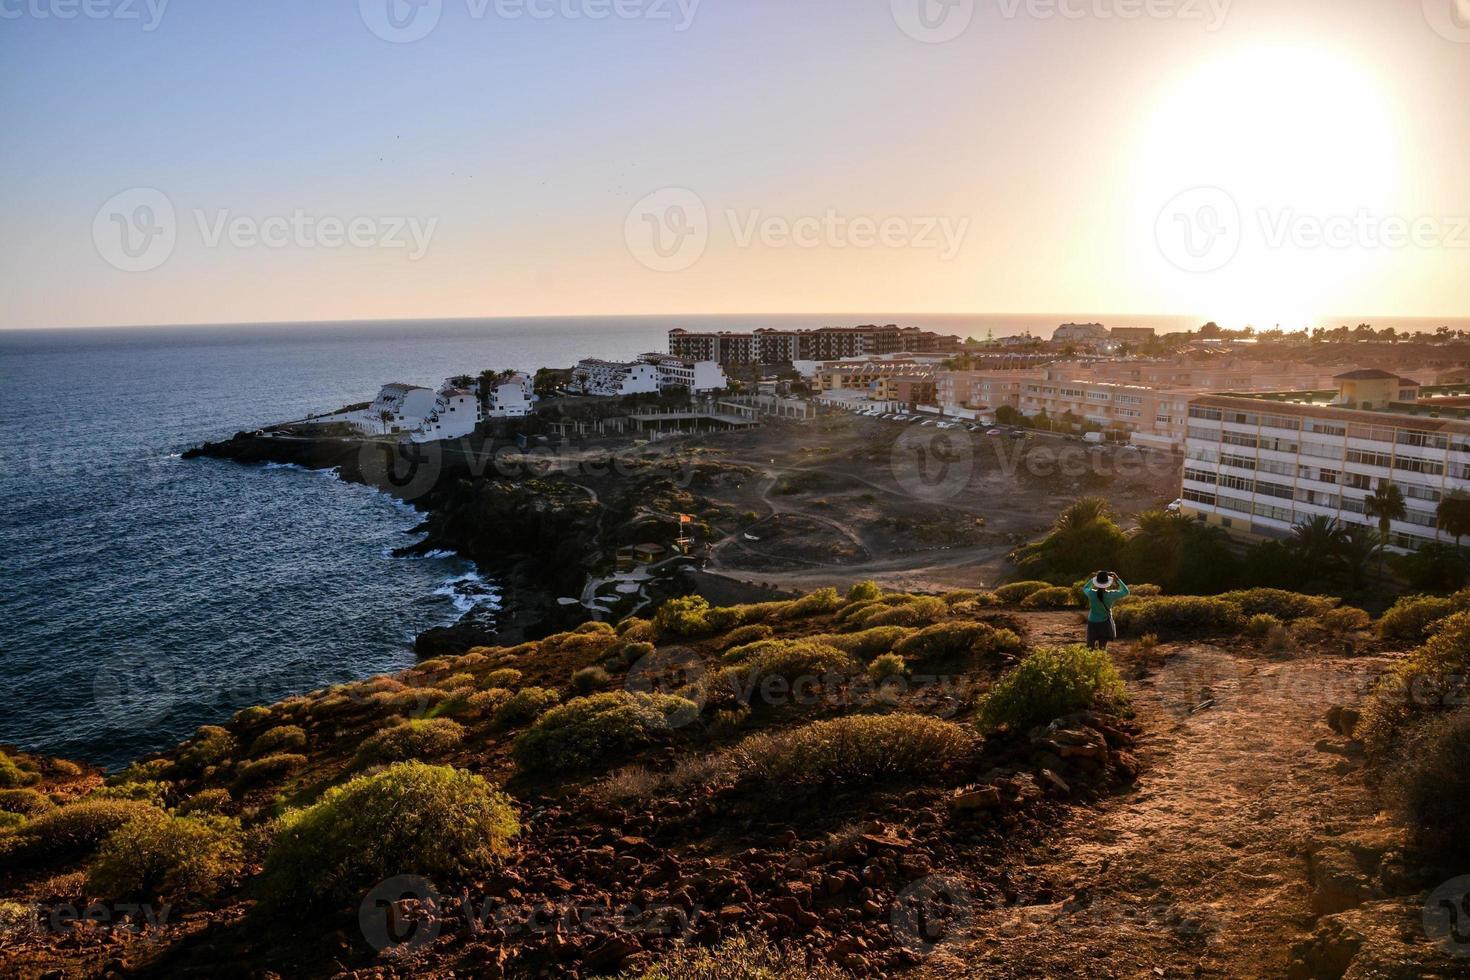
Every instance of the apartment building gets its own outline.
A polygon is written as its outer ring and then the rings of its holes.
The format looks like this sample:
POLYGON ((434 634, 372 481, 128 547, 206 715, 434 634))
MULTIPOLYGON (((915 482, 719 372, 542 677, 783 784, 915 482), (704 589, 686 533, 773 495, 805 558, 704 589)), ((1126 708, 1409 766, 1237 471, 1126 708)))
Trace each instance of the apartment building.
POLYGON ((486 407, 484 415, 488 418, 519 418, 529 416, 536 398, 534 391, 534 382, 531 376, 522 372, 516 372, 499 378, 482 393, 486 407))
POLYGON ((936 374, 936 399, 944 414, 972 418, 983 416, 993 417, 995 410, 1003 406, 1020 409, 1022 395, 1028 383, 1040 380, 1041 372, 1037 370, 973 370, 969 371, 941 371, 936 374))
POLYGON ((669 354, 686 359, 714 361, 722 365, 782 365, 800 361, 822 361, 873 355, 900 353, 957 353, 964 345, 959 337, 942 335, 912 327, 884 326, 834 327, 800 330, 758 329, 751 332, 692 332, 677 328, 669 331, 669 354))
POLYGON ((936 384, 933 375, 921 375, 907 374, 882 378, 876 383, 874 396, 878 401, 897 403, 912 410, 920 405, 934 405, 936 401, 936 384))
POLYGON ((644 362, 618 362, 599 359, 586 359, 579 362, 573 370, 571 384, 567 387, 575 393, 604 397, 614 397, 657 392, 660 388, 660 378, 658 370, 654 365, 644 362))
POLYGON ((1130 433, 1130 440, 1138 445, 1173 451, 1183 448, 1186 431, 1188 404, 1200 389, 1160 388, 1103 381, 1055 381, 1043 378, 1025 383, 1018 408, 1026 416, 1035 417, 1043 414, 1054 422, 1070 418, 1094 424, 1104 429, 1130 433))
POLYGON ((692 360, 656 353, 642 355, 641 361, 654 366, 658 373, 660 388, 681 387, 692 393, 723 391, 729 387, 729 380, 720 364, 713 360, 692 360))
POLYGON ((1397 484, 1407 500, 1407 518, 1392 522, 1388 546, 1401 552, 1452 539, 1436 529, 1436 507, 1453 491, 1470 491, 1470 408, 1465 407, 1465 387, 1426 387, 1384 371, 1362 371, 1339 376, 1337 388, 1323 391, 1199 396, 1190 402, 1182 496, 1185 510, 1244 538, 1286 538, 1296 524, 1321 515, 1349 524, 1377 527, 1377 519, 1366 515, 1364 501, 1384 480, 1397 484))
POLYGON ((933 379, 934 367, 915 360, 885 359, 863 360, 829 363, 818 366, 812 377, 815 388, 823 392, 839 390, 860 390, 871 389, 884 379, 903 377, 933 379))

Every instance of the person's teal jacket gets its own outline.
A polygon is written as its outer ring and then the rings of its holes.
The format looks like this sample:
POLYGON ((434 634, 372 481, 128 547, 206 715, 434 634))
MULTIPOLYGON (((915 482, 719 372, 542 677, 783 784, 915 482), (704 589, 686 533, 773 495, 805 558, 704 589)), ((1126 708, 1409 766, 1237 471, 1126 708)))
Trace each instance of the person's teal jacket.
POLYGON ((1089 605, 1088 621, 1093 622, 1104 622, 1112 619, 1112 608, 1116 602, 1130 594, 1129 588, 1121 579, 1115 576, 1116 588, 1099 593, 1094 587, 1090 578, 1081 590, 1089 605))

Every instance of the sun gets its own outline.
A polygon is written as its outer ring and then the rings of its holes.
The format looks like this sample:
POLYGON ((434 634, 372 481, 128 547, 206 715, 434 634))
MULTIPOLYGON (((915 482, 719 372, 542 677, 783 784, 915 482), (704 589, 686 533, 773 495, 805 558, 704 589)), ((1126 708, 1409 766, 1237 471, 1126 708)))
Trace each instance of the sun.
POLYGON ((1252 45, 1196 67, 1169 82, 1157 105, 1141 118, 1134 169, 1136 213, 1152 221, 1171 198, 1192 188, 1218 188, 1230 196, 1240 211, 1240 248, 1227 265, 1206 275, 1188 275, 1155 263, 1156 283, 1171 291, 1180 309, 1212 311, 1222 324, 1295 327, 1311 323, 1324 313, 1351 308, 1351 288, 1382 272, 1387 258, 1382 250, 1354 240, 1343 246, 1304 245, 1293 231, 1316 222, 1340 222, 1351 216, 1393 216, 1401 175, 1399 129, 1385 87, 1366 65, 1344 53, 1312 44, 1252 45))

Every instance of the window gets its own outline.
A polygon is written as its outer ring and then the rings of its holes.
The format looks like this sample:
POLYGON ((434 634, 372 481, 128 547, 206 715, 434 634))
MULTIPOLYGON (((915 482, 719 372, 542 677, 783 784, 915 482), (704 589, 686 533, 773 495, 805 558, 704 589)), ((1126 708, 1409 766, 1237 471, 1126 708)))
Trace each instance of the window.
POLYGON ((1319 433, 1324 435, 1341 436, 1346 435, 1347 427, 1341 423, 1333 422, 1322 419, 1308 418, 1303 423, 1303 431, 1319 433))
POLYGON ((1219 485, 1232 489, 1240 490, 1248 493, 1254 491, 1255 485, 1254 481, 1246 478, 1237 476, 1230 474, 1220 474, 1219 479, 1219 485))
POLYGON ((1344 486, 1354 489, 1361 490, 1371 490, 1373 486, 1373 478, 1364 474, 1350 473, 1346 473, 1342 481, 1344 486))
POLYGON ((1296 441, 1263 436, 1260 440, 1260 448, 1284 453, 1297 454, 1300 448, 1296 441))
POLYGON ((1187 467, 1184 471, 1184 479, 1207 484, 1213 485, 1217 483, 1217 475, 1211 472, 1187 467))
POLYGON ((1400 457, 1394 461, 1394 468, 1402 471, 1436 476, 1443 475, 1445 467, 1443 463, 1405 457, 1400 457))
POLYGON ((1185 486, 1182 493, 1183 499, 1211 506, 1216 505, 1216 494, 1192 489, 1185 486))
POLYGON ((1189 409, 1189 418, 1196 419, 1218 421, 1222 419, 1223 415, 1221 409, 1197 405, 1191 405, 1189 409))
POLYGON ((1442 493, 1438 489, 1410 484, 1402 487, 1407 498, 1437 503, 1442 499, 1442 493))
POLYGON ((1258 416, 1252 413, 1247 413, 1236 411, 1226 411, 1224 414, 1224 421, 1236 424, 1251 426, 1257 426, 1260 420, 1258 416))
POLYGON ((1221 494, 1218 498, 1217 506, 1223 509, 1245 514, 1249 514, 1252 509, 1252 505, 1250 501, 1221 494))
POLYGON ((1263 503, 1256 503, 1252 512, 1257 516, 1286 523, 1292 523, 1293 517, 1293 511, 1289 508, 1283 508, 1263 503))
POLYGON ((1257 440, 1255 436, 1248 435, 1226 431, 1221 434, 1221 441, 1227 444, 1251 448, 1257 448, 1257 440))
POLYGON ((1261 420, 1262 425, 1265 427, 1297 431, 1302 427, 1299 419, 1289 417, 1272 415, 1264 415, 1261 420))
POLYGON ((1308 456, 1337 460, 1341 460, 1343 456, 1343 446, 1309 441, 1303 441, 1300 446, 1300 454, 1308 456))
POLYGON ((1388 427, 1364 425, 1355 423, 1349 426, 1348 434, 1350 438, 1377 442, 1394 443, 1394 430, 1388 427))
POLYGON ((1436 449, 1446 449, 1448 445, 1448 440, 1443 434, 1412 430, 1399 430, 1397 440, 1399 445, 1436 449))
POLYGON ((1220 458, 1220 464, 1234 468, 1254 471, 1258 465, 1254 458, 1228 453, 1221 453, 1220 458))
POLYGON ((1293 490, 1290 486, 1288 486, 1262 481, 1256 483, 1256 491, 1258 494, 1290 500, 1294 497, 1293 490))
POLYGON ((1279 476, 1292 477, 1296 475, 1297 467, 1291 463, 1272 460, 1261 460, 1258 465, 1258 469, 1263 472, 1279 476))
POLYGON ((1219 442, 1221 438, 1221 432, 1218 428, 1213 428, 1194 426, 1189 426, 1187 430, 1188 438, 1211 442, 1219 442))
POLYGON ((1387 468, 1391 466, 1392 462, 1391 457, 1386 454, 1354 449, 1348 449, 1346 457, 1348 462, 1357 464, 1387 468))

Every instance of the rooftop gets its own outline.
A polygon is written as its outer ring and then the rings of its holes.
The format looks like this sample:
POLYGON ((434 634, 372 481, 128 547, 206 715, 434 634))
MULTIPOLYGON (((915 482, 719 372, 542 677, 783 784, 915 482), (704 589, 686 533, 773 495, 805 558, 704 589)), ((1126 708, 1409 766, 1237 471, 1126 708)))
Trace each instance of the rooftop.
POLYGON ((1470 421, 1470 405, 1461 404, 1458 399, 1470 398, 1470 385, 1419 386, 1419 401, 1395 402, 1383 408, 1365 409, 1352 404, 1333 404, 1341 396, 1338 389, 1279 392, 1216 392, 1215 396, 1283 404, 1291 404, 1323 408, 1335 408, 1363 413, 1470 421), (1451 398, 1454 402, 1440 401, 1451 398))

